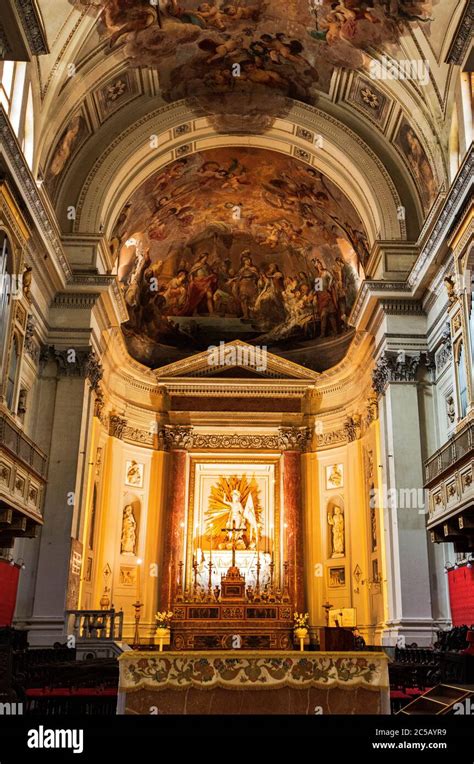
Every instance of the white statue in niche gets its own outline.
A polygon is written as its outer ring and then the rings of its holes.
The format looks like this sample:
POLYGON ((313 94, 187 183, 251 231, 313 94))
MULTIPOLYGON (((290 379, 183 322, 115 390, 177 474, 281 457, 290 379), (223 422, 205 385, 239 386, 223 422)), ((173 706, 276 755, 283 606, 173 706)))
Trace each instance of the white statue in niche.
POLYGON ((343 509, 339 506, 336 505, 332 513, 328 511, 328 522, 332 527, 332 553, 331 557, 334 558, 344 557, 345 546, 344 539, 344 516, 343 509))
POLYGON ((245 528, 244 509, 241 502, 241 493, 237 490, 233 490, 231 496, 231 501, 229 502, 224 499, 222 500, 229 508, 229 512, 226 527, 228 531, 228 548, 232 548, 234 534, 235 536, 235 549, 245 549, 246 547, 243 535, 245 528))
POLYGON ((132 506, 129 504, 125 506, 123 513, 122 531, 121 538, 121 553, 134 555, 136 547, 136 528, 137 524, 133 513, 132 506))
POLYGON ((236 549, 255 549, 258 539, 258 524, 256 518, 253 500, 250 492, 244 508, 241 502, 241 494, 239 490, 233 490, 231 494, 231 502, 224 499, 221 502, 229 507, 229 512, 226 524, 227 534, 227 543, 226 548, 231 549, 234 542, 236 549), (244 536, 244 531, 247 531, 248 539, 248 547, 245 541, 244 536), (233 540, 235 535, 235 542, 233 540))

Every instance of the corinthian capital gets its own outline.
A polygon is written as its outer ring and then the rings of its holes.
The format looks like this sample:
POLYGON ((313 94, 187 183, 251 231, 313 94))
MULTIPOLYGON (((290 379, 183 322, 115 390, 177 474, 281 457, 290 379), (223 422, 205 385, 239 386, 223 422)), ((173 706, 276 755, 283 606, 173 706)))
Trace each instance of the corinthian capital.
POLYGON ((56 362, 59 376, 76 377, 85 377, 91 352, 89 348, 77 348, 73 347, 58 349, 55 346, 47 345, 42 347, 40 357, 40 361, 42 365, 51 360, 56 362))
POLYGON ((306 427, 291 427, 279 427, 278 446, 281 451, 306 451, 309 447, 311 440, 312 433, 310 428, 306 427))
POLYGON ((362 425, 361 416, 358 414, 354 414, 347 417, 344 423, 344 429, 348 438, 349 442, 352 442, 359 439, 362 433, 362 425))
POLYGON ((169 425, 165 427, 164 434, 165 445, 170 450, 186 450, 192 447, 193 443, 193 428, 190 426, 175 426, 169 425))
POLYGON ((414 382, 421 359, 421 353, 408 354, 403 350, 396 352, 387 351, 380 357, 373 372, 372 379, 372 386, 376 393, 381 394, 385 393, 386 387, 393 382, 400 383, 414 382))
POLYGON ((100 361, 93 350, 91 350, 86 361, 85 372, 93 390, 97 392, 99 391, 99 386, 103 376, 103 369, 100 361))

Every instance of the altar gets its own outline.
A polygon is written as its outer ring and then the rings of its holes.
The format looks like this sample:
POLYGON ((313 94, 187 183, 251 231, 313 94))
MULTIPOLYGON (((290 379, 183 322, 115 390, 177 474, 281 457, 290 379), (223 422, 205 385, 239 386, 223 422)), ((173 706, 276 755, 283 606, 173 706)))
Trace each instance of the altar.
MULTIPOLYGON (((195 464, 187 521, 183 525, 188 527, 182 538, 182 558, 175 563, 176 578, 165 593, 172 613, 171 649, 178 651, 239 649, 248 650, 258 649, 271 650, 291 649, 294 639, 293 628, 296 597, 292 596, 290 568, 280 515, 280 505, 275 487, 278 470, 276 462, 251 464, 235 461, 222 465, 207 462, 195 464)), ((166 604, 162 596, 162 607, 166 604)))
POLYGON ((120 675, 117 713, 122 714, 208 714, 212 715, 239 714, 390 714, 389 695, 388 658, 384 652, 348 652, 344 653, 281 651, 258 651, 228 650, 205 654, 201 652, 173 652, 127 651, 119 659, 120 675))
MULTIPOLYGON (((152 625, 137 623, 135 649, 121 655, 119 713, 172 714, 269 713, 294 714, 345 713, 389 713, 389 690, 387 658, 384 652, 353 652, 353 635, 350 644, 300 652, 299 647, 317 647, 317 635, 324 621, 329 630, 326 607, 334 607, 338 613, 353 604, 349 592, 347 529, 343 497, 344 467, 337 459, 324 467, 325 495, 303 491, 302 466, 308 478, 310 432, 305 428, 280 428, 272 438, 228 439, 195 432, 192 426, 166 430, 163 442, 169 450, 166 512, 161 521, 163 543, 159 558, 155 611, 162 642, 158 642, 152 625), (296 627, 301 621, 311 626, 303 637, 296 638, 296 627), (304 508, 311 502, 311 514, 304 508)), ((139 578, 137 586, 137 605, 144 588, 139 578)), ((145 599, 145 619, 150 607, 150 599, 145 599)), ((188 403, 197 407, 197 399, 188 403)))

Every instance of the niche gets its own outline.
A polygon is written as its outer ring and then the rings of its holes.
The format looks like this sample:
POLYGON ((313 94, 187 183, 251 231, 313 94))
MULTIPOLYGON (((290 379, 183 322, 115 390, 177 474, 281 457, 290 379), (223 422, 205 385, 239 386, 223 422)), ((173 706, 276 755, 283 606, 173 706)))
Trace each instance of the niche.
POLYGON ((141 515, 141 501, 135 494, 129 493, 125 493, 123 502, 122 518, 120 540, 120 552, 122 556, 130 557, 137 556, 141 515))

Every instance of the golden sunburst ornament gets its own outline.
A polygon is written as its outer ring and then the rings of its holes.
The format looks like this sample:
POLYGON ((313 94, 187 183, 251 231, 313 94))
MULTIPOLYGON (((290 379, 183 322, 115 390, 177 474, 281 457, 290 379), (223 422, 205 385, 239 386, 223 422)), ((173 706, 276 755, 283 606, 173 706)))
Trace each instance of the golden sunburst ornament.
POLYGON ((258 541, 262 534, 262 515, 263 511, 259 499, 259 488, 254 475, 249 479, 247 475, 220 476, 216 484, 211 487, 208 503, 208 508, 205 514, 205 529, 204 534, 207 538, 212 539, 212 547, 220 549, 232 549, 233 535, 235 538, 235 548, 241 550, 255 550, 258 545, 258 541))

